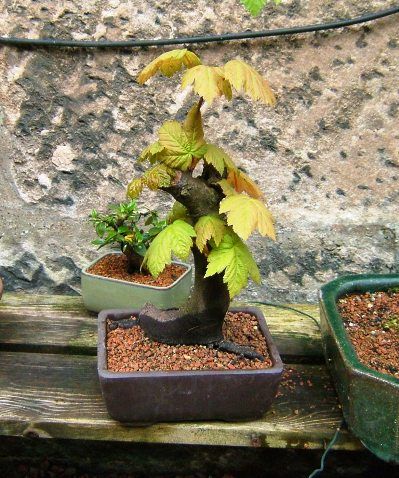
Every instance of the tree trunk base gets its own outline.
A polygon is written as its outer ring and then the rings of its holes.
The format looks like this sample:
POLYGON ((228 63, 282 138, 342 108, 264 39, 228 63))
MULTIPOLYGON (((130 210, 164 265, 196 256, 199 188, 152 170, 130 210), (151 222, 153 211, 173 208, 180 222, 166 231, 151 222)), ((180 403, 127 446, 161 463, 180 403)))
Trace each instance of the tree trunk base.
POLYGON ((139 318, 139 323, 147 336, 153 340, 171 345, 177 345, 182 344, 191 345, 195 344, 202 345, 206 345, 223 340, 222 329, 223 321, 215 319, 211 311, 201 312, 196 314, 185 312, 179 309, 173 309, 164 311, 158 309, 152 305, 148 304, 140 311, 139 318))

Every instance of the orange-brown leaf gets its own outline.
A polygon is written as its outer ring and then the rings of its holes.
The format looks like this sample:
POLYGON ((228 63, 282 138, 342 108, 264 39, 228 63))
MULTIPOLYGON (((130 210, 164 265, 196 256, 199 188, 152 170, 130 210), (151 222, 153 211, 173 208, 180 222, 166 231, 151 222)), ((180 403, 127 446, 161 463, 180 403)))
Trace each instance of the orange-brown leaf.
POLYGON ((238 193, 246 192, 250 196, 257 199, 263 198, 263 193, 253 180, 250 179, 248 175, 241 171, 237 169, 231 169, 227 177, 227 182, 231 184, 238 193))

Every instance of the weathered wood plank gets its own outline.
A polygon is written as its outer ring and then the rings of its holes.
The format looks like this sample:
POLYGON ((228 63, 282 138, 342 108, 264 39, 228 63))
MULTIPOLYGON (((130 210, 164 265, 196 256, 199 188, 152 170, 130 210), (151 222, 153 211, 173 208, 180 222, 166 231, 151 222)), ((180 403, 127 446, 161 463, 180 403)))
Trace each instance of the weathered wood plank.
MULTIPOLYGON (((81 297, 75 296, 54 296, 21 294, 5 294, 0 304, 0 348, 10 350, 30 350, 52 352, 61 351, 75 353, 96 354, 97 331, 96 316, 85 309, 81 297)), ((262 306, 273 336, 282 355, 295 356, 321 357, 320 335, 316 324, 309 318, 288 310, 267 306, 262 306)), ((318 309, 317 305, 299 304, 294 307, 318 319, 318 309)))
MULTIPOLYGON (((258 446, 278 448, 323 448, 342 420, 341 412, 325 367, 309 365, 296 365, 289 368, 274 407, 261 420, 233 423, 212 422, 159 424, 139 427, 124 426, 108 418, 99 388, 95 357, 3 352, 0 355, 0 434, 14 436, 35 436, 74 439, 84 439, 154 443, 242 446, 258 446)), ((338 449, 361 449, 361 444, 345 431, 337 444, 338 449)))

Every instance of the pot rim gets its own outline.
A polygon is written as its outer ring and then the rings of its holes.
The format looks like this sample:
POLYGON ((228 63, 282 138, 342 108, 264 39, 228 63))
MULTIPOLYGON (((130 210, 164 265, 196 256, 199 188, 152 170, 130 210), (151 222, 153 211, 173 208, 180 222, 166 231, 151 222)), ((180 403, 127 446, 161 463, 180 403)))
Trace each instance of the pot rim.
POLYGON ((110 251, 111 252, 106 252, 99 257, 94 260, 81 270, 81 276, 92 277, 105 281, 113 282, 122 284, 146 289, 159 290, 167 290, 171 289, 177 285, 185 276, 191 273, 192 267, 191 265, 183 262, 177 261, 170 262, 173 264, 182 266, 186 268, 186 271, 174 281, 171 285, 163 287, 149 285, 117 279, 106 277, 100 275, 94 274, 87 272, 90 267, 94 265, 104 257, 110 255, 120 255, 123 253, 110 251))
POLYGON ((375 292, 387 290, 391 287, 399 286, 399 274, 352 274, 341 276, 334 280, 329 282, 320 288, 319 295, 321 306, 324 308, 325 316, 331 325, 331 330, 338 347, 341 355, 346 363, 352 368, 362 374, 367 376, 371 379, 377 379, 386 383, 399 387, 399 379, 389 375, 377 371, 361 363, 351 342, 348 334, 343 324, 342 318, 338 310, 337 303, 338 299, 348 293, 355 292, 375 292))
POLYGON ((216 374, 220 376, 227 376, 244 375, 249 373, 257 375, 260 374, 268 374, 273 375, 282 373, 283 369, 283 363, 276 346, 273 341, 262 311, 256 307, 232 307, 227 309, 232 312, 246 312, 256 316, 258 320, 259 326, 265 338, 270 357, 272 361, 272 366, 264 369, 217 370, 186 370, 174 371, 168 370, 164 371, 120 372, 107 371, 106 356, 106 329, 105 324, 106 320, 109 315, 137 315, 140 309, 110 309, 101 311, 98 316, 98 353, 97 368, 98 372, 102 377, 107 378, 117 377, 127 380, 145 376, 149 378, 164 377, 189 377, 193 374, 200 376, 207 376, 216 374))

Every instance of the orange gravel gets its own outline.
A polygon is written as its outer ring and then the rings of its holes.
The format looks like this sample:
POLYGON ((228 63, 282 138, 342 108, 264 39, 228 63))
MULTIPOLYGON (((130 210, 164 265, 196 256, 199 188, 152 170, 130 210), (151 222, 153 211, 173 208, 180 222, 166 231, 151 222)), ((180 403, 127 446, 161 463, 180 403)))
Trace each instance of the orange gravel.
POLYGON ((87 270, 88 273, 110 278, 159 287, 167 287, 171 285, 186 271, 185 267, 173 264, 166 266, 165 270, 155 279, 150 274, 140 273, 129 274, 126 269, 127 265, 127 258, 122 254, 110 254, 105 256, 87 270))
POLYGON ((107 366, 109 371, 122 372, 142 371, 214 370, 255 369, 270 368, 272 364, 267 348, 265 340, 259 329, 256 317, 243 312, 235 313, 229 312, 226 316, 224 328, 225 339, 231 340, 241 345, 251 346, 265 357, 265 362, 243 358, 235 354, 219 351, 205 346, 191 345, 183 345, 173 346, 159 343, 146 338, 141 328, 137 326, 127 329, 118 328, 107 332, 107 366))
POLYGON ((346 329, 360 361, 365 365, 380 372, 392 375, 399 379, 399 328, 387 328, 386 323, 393 319, 399 324, 399 292, 389 292, 382 292, 347 295, 338 301, 338 307, 346 329))

